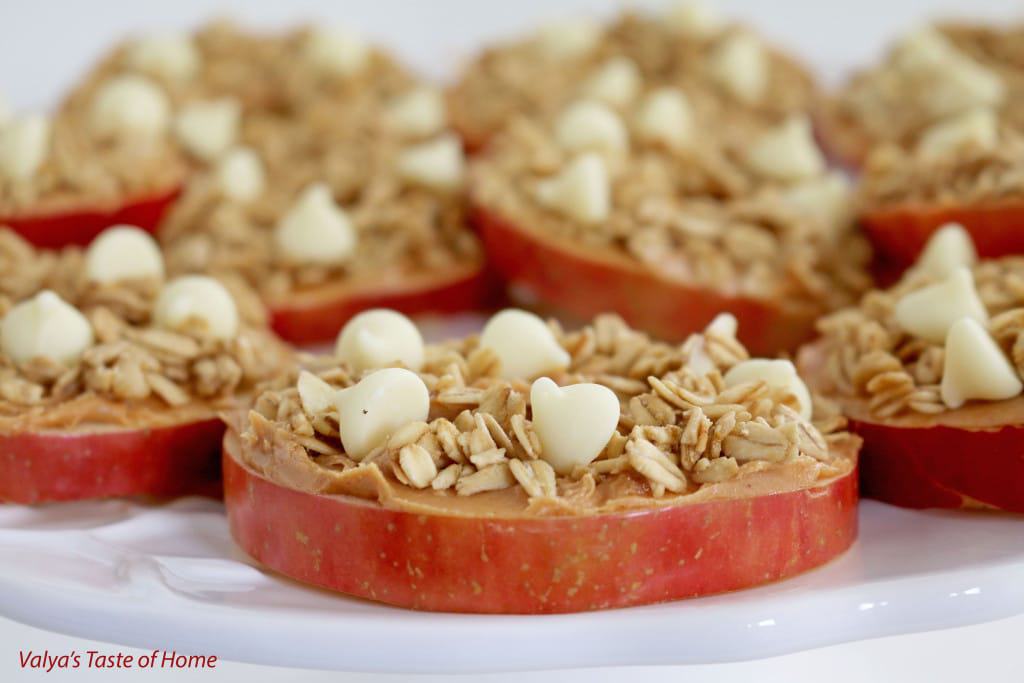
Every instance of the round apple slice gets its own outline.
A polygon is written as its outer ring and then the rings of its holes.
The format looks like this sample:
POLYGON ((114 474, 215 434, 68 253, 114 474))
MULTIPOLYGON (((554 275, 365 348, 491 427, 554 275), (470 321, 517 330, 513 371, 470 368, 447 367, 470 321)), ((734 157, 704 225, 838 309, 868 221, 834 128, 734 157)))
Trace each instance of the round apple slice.
MULTIPOLYGON (((807 488, 779 486, 754 494, 749 488, 692 502, 588 516, 503 516, 472 499, 458 498, 460 510, 431 509, 430 499, 438 494, 421 491, 411 507, 387 506, 376 501, 374 477, 365 477, 367 499, 305 492, 273 481, 244 464, 239 454, 248 446, 230 429, 224 447, 225 500, 232 534, 240 547, 267 567, 293 579, 346 594, 412 609, 454 612, 535 614, 573 612, 655 603, 742 589, 790 577, 833 560, 850 546, 857 536, 857 469, 807 488)), ((845 456, 855 462, 856 440, 850 439, 845 456)))
POLYGON ((0 433, 0 501, 28 504, 137 495, 167 497, 193 494, 219 496, 220 480, 219 465, 220 443, 225 427, 216 416, 152 428, 79 427, 67 430, 40 430, 0 433))
POLYGON ((391 271, 356 281, 350 280, 327 284, 291 293, 283 300, 266 302, 271 314, 271 328, 284 339, 295 344, 312 344, 331 341, 350 318, 362 311, 372 308, 389 308, 410 315, 430 313, 454 313, 491 308, 497 303, 496 286, 482 259, 442 270, 411 272, 391 271))
POLYGON ((616 251, 584 246, 576 242, 519 226, 483 208, 474 210, 474 222, 481 234, 490 262, 507 281, 523 289, 540 301, 585 319, 610 310, 618 313, 631 325, 666 340, 681 340, 690 334, 702 330, 720 312, 729 311, 739 319, 739 339, 753 355, 773 355, 783 350, 792 349, 814 336, 814 321, 821 312, 816 306, 727 294, 663 276, 616 251))
POLYGON ((957 205, 902 204, 866 211, 859 219, 877 254, 887 262, 904 268, 912 265, 934 232, 946 223, 958 223, 968 231, 981 258, 993 258, 1013 254, 1024 253, 1024 232, 1019 229, 1024 220, 1024 200, 1002 200, 985 204, 957 205))
MULTIPOLYGON (((862 491, 865 496, 908 508, 982 508, 1024 513, 1024 397, 997 402, 972 404, 933 415, 914 413, 882 420, 872 416, 864 398, 836 398, 849 421, 849 429, 864 439, 860 462, 862 491)), ((818 345, 810 345, 800 350, 798 361, 801 374, 813 388, 826 389, 821 380, 824 352, 818 345)))
POLYGON ((10 216, 0 216, 0 226, 7 226, 37 247, 55 249, 70 245, 85 246, 105 229, 118 224, 126 224, 136 226, 151 233, 155 231, 167 210, 180 193, 180 185, 142 197, 130 198, 120 205, 112 207, 91 207, 84 205, 76 207, 64 207, 57 211, 42 210, 32 211, 10 216))

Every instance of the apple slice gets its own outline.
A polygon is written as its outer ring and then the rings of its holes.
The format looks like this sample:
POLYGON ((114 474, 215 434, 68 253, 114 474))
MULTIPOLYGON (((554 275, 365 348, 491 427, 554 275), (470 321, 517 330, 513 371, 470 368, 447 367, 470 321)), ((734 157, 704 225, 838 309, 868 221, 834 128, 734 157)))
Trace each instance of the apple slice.
POLYGON ((0 226, 9 227, 36 247, 55 249, 70 245, 85 246, 106 228, 119 224, 133 225, 149 232, 154 232, 167 210, 180 193, 180 185, 170 189, 162 190, 149 196, 132 198, 115 207, 93 208, 84 205, 76 208, 69 208, 54 212, 28 212, 14 216, 0 217, 0 226))
POLYGON ((224 425, 216 416, 157 428, 79 428, 67 431, 46 430, 0 434, 0 501, 28 504, 137 495, 165 497, 194 494, 220 496, 219 454, 224 425))
POLYGON ((249 468, 238 458, 242 444, 234 430, 227 431, 224 450, 225 499, 232 535, 241 548, 267 567, 293 579, 346 594, 412 609, 477 613, 563 613, 655 603, 742 589, 790 577, 832 560, 850 546, 857 536, 857 470, 809 488, 590 516, 510 517, 398 510, 361 498, 310 493, 280 485, 249 468))
POLYGON ((496 286, 482 259, 441 270, 410 272, 390 271, 357 282, 349 281, 328 284, 290 294, 286 299, 267 302, 271 315, 271 328, 284 339, 295 344, 312 344, 334 340, 338 332, 351 317, 370 308, 390 308, 409 315, 429 313, 453 313, 491 308, 498 303, 496 286))
MULTIPOLYGON (((849 421, 849 429, 864 439, 860 462, 862 491, 865 496, 908 508, 982 508, 1024 513, 1024 397, 989 403, 976 403, 934 415, 913 413, 883 420, 872 416, 864 399, 835 397, 849 421)), ((820 379, 825 354, 817 343, 801 349, 797 360, 801 374, 815 390, 828 389, 820 379)))
POLYGON ((1024 200, 1009 200, 969 205, 955 205, 904 204, 867 211, 861 215, 860 221, 877 254, 887 262, 906 268, 913 264, 933 233, 946 223, 959 223, 969 232, 981 258, 993 258, 1007 255, 1024 253, 1024 232, 1019 228, 1024 222, 1024 200))
POLYGON ((784 302, 723 293, 666 277, 614 250, 586 247, 576 242, 519 226, 479 206, 474 210, 473 220, 481 235, 491 264, 508 282, 527 290, 532 297, 583 319, 610 311, 620 314, 631 326, 643 329, 658 338, 677 341, 703 329, 720 312, 729 311, 739 319, 739 338, 752 354, 766 356, 796 347, 814 336, 814 321, 821 310, 811 305, 788 305, 784 302))

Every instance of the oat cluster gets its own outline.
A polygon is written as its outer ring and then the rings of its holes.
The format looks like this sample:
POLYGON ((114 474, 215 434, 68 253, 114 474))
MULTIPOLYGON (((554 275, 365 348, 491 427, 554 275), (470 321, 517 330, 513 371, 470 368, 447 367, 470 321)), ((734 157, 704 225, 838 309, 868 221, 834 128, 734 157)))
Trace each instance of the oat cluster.
MULTIPOLYGON (((894 320, 894 309, 898 300, 908 293, 932 284, 928 276, 912 274, 890 290, 875 290, 864 296, 859 306, 838 312, 819 321, 818 326, 826 356, 823 379, 842 396, 865 398, 872 415, 883 418, 909 413, 936 414, 948 410, 939 395, 944 363, 944 347, 907 334, 894 320)), ((974 267, 973 274, 979 296, 990 316, 989 330, 1019 372, 1024 372, 1024 258, 1009 257, 980 263, 974 267)))
POLYGON ((536 184, 562 167, 569 158, 542 123, 520 119, 493 142, 487 153, 475 166, 471 183, 474 201, 513 223, 593 247, 614 249, 669 279, 680 279, 723 292, 832 309, 852 303, 871 283, 865 269, 870 248, 843 215, 822 215, 797 208, 785 199, 786 188, 757 180, 740 159, 746 146, 725 144, 704 136, 690 151, 673 153, 655 146, 636 145, 629 155, 610 164, 612 191, 610 218, 588 226, 545 209, 536 202, 536 184))
MULTIPOLYGON (((431 392, 431 420, 406 424, 358 464, 343 452, 334 411, 306 414, 293 383, 261 393, 249 418, 251 427, 272 422, 276 439, 302 447, 297 451, 318 469, 340 472, 360 467, 377 467, 399 485, 459 496, 520 487, 528 498, 566 502, 604 500, 633 496, 663 497, 694 492, 703 485, 719 483, 781 463, 803 460, 817 464, 823 477, 832 473, 830 443, 845 436, 840 430, 845 424, 835 413, 819 414, 816 424, 803 419, 793 408, 794 397, 777 395, 762 380, 726 388, 721 374, 748 355, 736 338, 712 329, 677 346, 655 343, 614 316, 605 315, 578 331, 566 333, 551 322, 554 333, 573 359, 567 371, 552 377, 561 385, 595 381, 616 391, 622 406, 618 428, 595 462, 559 477, 543 458, 542 445, 532 427, 528 383, 500 379, 500 363, 492 351, 479 347, 475 337, 430 347, 425 367, 419 373, 431 392)), ((321 378, 339 389, 359 380, 333 358, 308 359, 321 378)), ((249 430, 242 438, 258 438, 249 430)))

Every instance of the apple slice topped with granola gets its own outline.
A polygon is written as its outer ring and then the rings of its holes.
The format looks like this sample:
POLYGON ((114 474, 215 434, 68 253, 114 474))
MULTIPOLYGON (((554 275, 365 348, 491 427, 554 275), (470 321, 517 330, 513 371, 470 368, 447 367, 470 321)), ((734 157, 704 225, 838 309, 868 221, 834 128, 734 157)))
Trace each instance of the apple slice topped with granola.
POLYGON ((861 468, 864 495, 907 507, 978 508, 1024 512, 1024 425, 1021 373, 1024 356, 1024 257, 978 261, 966 230, 950 224, 935 234, 916 265, 893 288, 868 292, 858 306, 835 313, 819 322, 822 339, 800 350, 799 367, 814 389, 835 401, 850 420, 850 430, 864 438, 861 468))
POLYGON ((69 247, 60 252, 38 252, 12 232, 0 231, 0 395, 0 500, 27 504, 132 495, 170 496, 197 493, 220 495, 219 455, 224 426, 218 415, 261 382, 286 369, 292 354, 265 327, 264 314, 255 296, 202 275, 166 280, 160 251, 151 237, 137 228, 124 226, 106 231, 85 250, 69 247))
POLYGON ((414 325, 393 311, 370 311, 354 318, 341 334, 334 356, 304 358, 305 369, 259 394, 248 413, 236 415, 224 440, 225 498, 233 536, 242 548, 269 568, 306 583, 407 608, 459 612, 516 613, 572 612, 666 601, 743 588, 782 579, 825 563, 845 550, 856 537, 858 439, 843 431, 843 418, 814 404, 790 361, 751 359, 735 337, 735 318, 725 315, 681 345, 659 343, 608 315, 572 333, 518 309, 496 313, 480 334, 425 347, 414 325))

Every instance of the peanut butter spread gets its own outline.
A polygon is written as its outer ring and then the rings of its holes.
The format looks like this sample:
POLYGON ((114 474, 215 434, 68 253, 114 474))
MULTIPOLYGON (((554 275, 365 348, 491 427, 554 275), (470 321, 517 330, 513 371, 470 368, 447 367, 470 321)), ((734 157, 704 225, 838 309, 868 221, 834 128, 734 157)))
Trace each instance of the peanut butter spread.
MULTIPOLYGON (((515 516, 591 514, 801 490, 824 485, 853 471, 860 440, 842 431, 844 420, 824 404, 816 405, 812 419, 802 418, 797 397, 759 380, 726 386, 722 374, 748 358, 745 350, 728 329, 711 329, 678 346, 656 343, 613 316, 603 316, 577 332, 565 332, 552 322, 549 327, 570 359, 566 369, 548 374, 562 388, 592 382, 612 389, 620 404, 618 424, 596 459, 558 475, 549 463, 538 434, 527 382, 503 378, 500 359, 475 336, 427 347, 425 362, 417 374, 429 391, 429 415, 425 421, 405 424, 392 430, 385 440, 359 459, 347 455, 341 441, 338 409, 328 403, 313 409, 301 400, 292 375, 258 396, 249 414, 233 414, 226 450, 245 466, 279 484, 316 494, 350 496, 392 508, 434 514, 515 516)), ((304 358, 305 365, 333 388, 353 387, 372 373, 356 374, 334 357, 304 358)))

